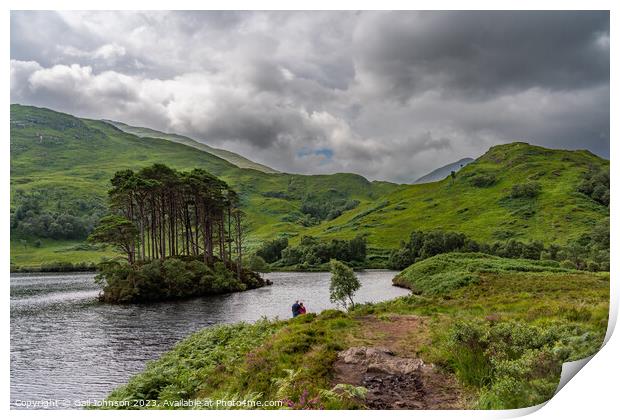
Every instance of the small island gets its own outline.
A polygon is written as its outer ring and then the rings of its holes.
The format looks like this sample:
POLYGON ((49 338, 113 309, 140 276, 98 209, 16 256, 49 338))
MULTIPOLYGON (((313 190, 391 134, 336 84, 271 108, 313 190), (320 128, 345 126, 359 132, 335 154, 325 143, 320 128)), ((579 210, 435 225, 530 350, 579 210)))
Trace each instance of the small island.
POLYGON ((125 170, 116 172, 111 181, 112 187, 109 191, 109 213, 101 219, 89 237, 89 241, 113 246, 125 256, 124 260, 115 259, 99 263, 96 281, 104 288, 99 300, 108 303, 138 303, 180 299, 241 291, 261 287, 270 283, 258 274, 242 266, 245 231, 239 196, 223 181, 201 169, 180 172, 161 164, 155 164, 137 171, 125 170))

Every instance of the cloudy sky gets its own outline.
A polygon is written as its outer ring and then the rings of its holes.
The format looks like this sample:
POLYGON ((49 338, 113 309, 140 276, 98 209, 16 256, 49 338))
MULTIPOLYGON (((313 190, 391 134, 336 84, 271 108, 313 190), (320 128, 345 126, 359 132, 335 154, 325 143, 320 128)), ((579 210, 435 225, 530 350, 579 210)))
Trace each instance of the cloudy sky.
POLYGON ((464 157, 477 157, 495 144, 519 140, 554 148, 587 149, 604 157, 609 157, 609 13, 603 12, 175 12, 11 12, 11 102, 43 106, 84 117, 107 118, 191 136, 210 145, 231 150, 279 170, 300 173, 356 172, 369 178, 408 182, 431 170, 464 157))

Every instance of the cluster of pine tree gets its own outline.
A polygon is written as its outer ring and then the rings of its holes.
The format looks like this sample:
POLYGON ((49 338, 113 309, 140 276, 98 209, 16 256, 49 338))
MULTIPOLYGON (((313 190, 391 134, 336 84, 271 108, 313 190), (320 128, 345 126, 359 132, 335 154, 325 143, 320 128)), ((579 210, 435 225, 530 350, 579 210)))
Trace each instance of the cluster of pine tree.
POLYGON ((242 225, 242 215, 237 194, 222 181, 201 169, 195 169, 189 172, 178 172, 162 164, 155 164, 137 171, 125 170, 117 172, 111 180, 112 188, 109 192, 111 214, 101 219, 89 238, 93 241, 111 243, 122 249, 130 263, 140 261, 179 256, 203 256, 205 262, 212 262, 216 251, 222 261, 226 262, 234 257, 241 262, 243 232, 242 225))
MULTIPOLYGON (((244 237, 243 214, 239 206, 239 197, 225 182, 198 168, 185 173, 174 170, 162 164, 155 164, 137 171, 125 170, 117 172, 111 180, 112 188, 109 192, 110 214, 102 218, 89 237, 91 241, 113 245, 124 253, 130 267, 138 268, 154 261, 173 259, 188 261, 200 261, 207 268, 219 265, 235 273, 237 282, 242 282, 248 275, 242 266, 243 242, 244 237)), ((129 282, 135 282, 138 271, 125 269, 129 282)), ((109 279, 115 277, 117 281, 120 277, 108 268, 103 271, 109 279)), ((193 281, 200 282, 200 277, 192 276, 193 281)), ((175 292, 169 298, 182 296, 175 292)), ((135 289, 135 284, 129 284, 135 289)))

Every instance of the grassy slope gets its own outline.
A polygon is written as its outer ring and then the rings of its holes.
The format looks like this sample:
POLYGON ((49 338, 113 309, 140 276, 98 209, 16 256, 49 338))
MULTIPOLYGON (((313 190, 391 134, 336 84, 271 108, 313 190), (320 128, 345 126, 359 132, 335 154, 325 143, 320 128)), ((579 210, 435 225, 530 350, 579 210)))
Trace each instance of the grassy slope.
MULTIPOLYGON (((435 363, 451 375, 456 375, 465 394, 467 407, 490 408, 508 408, 539 403, 550 397, 559 379, 559 360, 548 359, 550 354, 560 355, 563 361, 584 357, 600 348, 606 330, 609 298, 609 275, 604 273, 531 271, 525 265, 521 271, 472 270, 479 278, 477 283, 446 288, 441 295, 432 294, 414 295, 383 303, 362 305, 348 313, 325 311, 317 316, 310 314, 289 321, 260 322, 251 327, 227 326, 203 330, 180 344, 110 396, 111 400, 153 399, 163 403, 166 399, 187 398, 216 398, 269 400, 287 397, 295 401, 305 389, 311 398, 329 387, 332 375, 331 366, 338 352, 351 346, 386 346, 402 357, 420 357, 426 362, 435 363), (519 350, 514 363, 529 371, 504 393, 505 378, 498 371, 484 382, 487 386, 473 382, 468 369, 474 362, 459 358, 462 349, 455 347, 453 338, 457 323, 476 323, 489 331, 511 334, 528 349, 531 345, 540 350, 532 368, 527 351, 519 350), (389 333, 402 318, 411 314, 419 318, 415 328, 396 338, 389 333), (223 360, 218 346, 232 349, 223 360), (533 340, 547 343, 542 346, 531 342, 531 334, 540 337, 533 340), (286 383, 292 373, 298 386, 286 383), (231 333, 232 329, 244 329, 240 336, 231 333), (215 347, 216 351, 205 351, 215 347)), ((518 264, 513 260, 454 254, 447 257, 467 265, 475 258, 478 266, 505 266, 518 264)), ((356 404, 349 401, 323 399, 325 408, 345 408, 356 404)), ((453 271, 455 267, 436 265, 427 274, 439 276, 453 271)))
POLYGON ((47 263, 63 263, 98 262, 103 258, 111 258, 117 255, 115 251, 109 248, 101 250, 95 249, 82 249, 83 242, 79 241, 66 240, 60 241, 45 238, 41 240, 41 247, 35 247, 32 240, 11 239, 11 264, 28 269, 36 269, 47 263))
POLYGON ((455 182, 448 178, 442 181, 428 184, 406 186, 391 192, 377 201, 358 208, 335 220, 310 229, 308 233, 330 237, 352 236, 360 229, 368 233, 371 246, 395 247, 410 231, 440 229, 462 232, 478 240, 489 241, 514 237, 520 239, 538 239, 546 243, 563 243, 589 230, 600 220, 608 215, 608 209, 590 200, 575 190, 583 175, 591 167, 606 167, 610 163, 586 151, 552 150, 520 143, 492 147, 487 153, 458 172, 455 182), (534 181, 541 183, 542 191, 538 198, 532 200, 524 199, 512 200, 506 199, 513 184, 534 181), (475 187, 469 182, 470 176, 484 171, 494 173, 498 180, 496 184, 489 187, 475 187))
MULTIPOLYGON (((30 191, 38 189, 46 191, 55 198, 70 201, 80 199, 105 201, 110 179, 114 172, 123 169, 136 169, 160 162, 180 170, 187 170, 197 167, 203 168, 226 181, 241 194, 251 233, 248 245, 253 246, 263 240, 273 237, 274 232, 295 235, 305 228, 297 224, 281 221, 284 217, 299 210, 301 200, 306 193, 325 194, 333 189, 347 198, 357 199, 362 203, 367 203, 396 188, 395 184, 368 181, 359 175, 347 174, 312 176, 281 174, 269 174, 251 169, 241 169, 225 160, 192 147, 161 139, 138 137, 124 132, 104 122, 83 119, 41 108, 11 105, 11 184, 12 198, 16 190, 30 191), (294 197, 288 200, 263 196, 264 192, 287 191, 294 197)), ((26 245, 18 238, 11 238, 11 264, 34 266, 40 262, 40 258, 58 254, 54 261, 77 257, 96 262, 107 253, 71 254, 60 255, 61 250, 74 245, 73 242, 45 240, 41 248, 33 248, 34 238, 26 238, 26 245)), ((53 199, 44 205, 52 209, 56 204, 53 199)))
POLYGON ((503 273, 520 272, 537 273, 541 272, 564 273, 574 273, 575 270, 563 268, 555 261, 545 261, 521 259, 508 259, 481 253, 449 253, 447 254, 440 254, 411 265, 397 275, 394 279, 393 284, 411 289, 414 293, 431 294, 442 294, 471 283, 477 283, 480 279, 479 273, 503 273))
POLYGON ((252 161, 240 155, 226 150, 214 148, 185 136, 170 133, 166 133, 143 127, 135 127, 120 122, 112 121, 106 121, 123 131, 140 137, 153 138, 159 138, 186 145, 193 147, 199 150, 204 151, 228 161, 229 162, 240 168, 247 168, 256 170, 267 173, 278 173, 278 171, 264 165, 252 161))
MULTIPOLYGON (((116 171, 127 168, 136 169, 157 162, 163 162, 177 169, 204 168, 227 181, 242 194, 250 228, 249 247, 256 246, 260 241, 287 234, 294 244, 305 234, 329 238, 351 238, 360 233, 366 234, 374 254, 381 254, 396 246, 414 230, 442 229, 463 232, 475 239, 487 241, 512 237, 562 243, 587 231, 608 214, 608 209, 575 192, 581 177, 590 167, 608 166, 609 162, 584 151, 552 150, 520 143, 497 146, 459 172, 456 179, 418 185, 397 185, 385 182, 370 182, 358 175, 346 174, 304 176, 278 173, 270 174, 250 169, 241 169, 225 160, 191 147, 162 139, 137 137, 103 122, 82 119, 40 108, 11 105, 11 190, 21 189, 26 191, 38 188, 55 192, 64 199, 80 198, 105 200, 109 177, 116 171), (331 221, 309 228, 282 219, 299 210, 302 196, 309 193, 324 195, 331 193, 361 201, 358 207, 331 221), (511 185, 534 179, 542 185, 542 192, 537 199, 507 200, 511 185), (491 187, 481 188, 471 185, 468 177, 483 172, 493 172, 499 181, 491 187), (265 192, 286 192, 291 199, 266 197, 265 192)), ((34 257, 44 251, 32 249, 32 261, 20 241, 12 240, 12 264, 35 265, 34 257)), ((62 242, 46 241, 45 246, 58 250, 68 246, 62 242)))

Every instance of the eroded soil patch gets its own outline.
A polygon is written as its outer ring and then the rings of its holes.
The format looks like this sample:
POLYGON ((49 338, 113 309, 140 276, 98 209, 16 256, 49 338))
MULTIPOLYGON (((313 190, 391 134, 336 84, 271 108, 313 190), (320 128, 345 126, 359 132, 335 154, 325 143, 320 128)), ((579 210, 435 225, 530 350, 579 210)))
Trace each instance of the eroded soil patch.
POLYGON ((423 318, 412 316, 395 316, 383 321, 373 317, 364 318, 364 336, 360 339, 372 345, 352 347, 339 353, 333 368, 333 384, 343 383, 365 387, 368 391, 365 402, 367 407, 373 409, 459 409, 464 408, 462 393, 455 378, 418 358, 416 348, 420 343, 415 341, 415 333, 425 322, 423 318))

